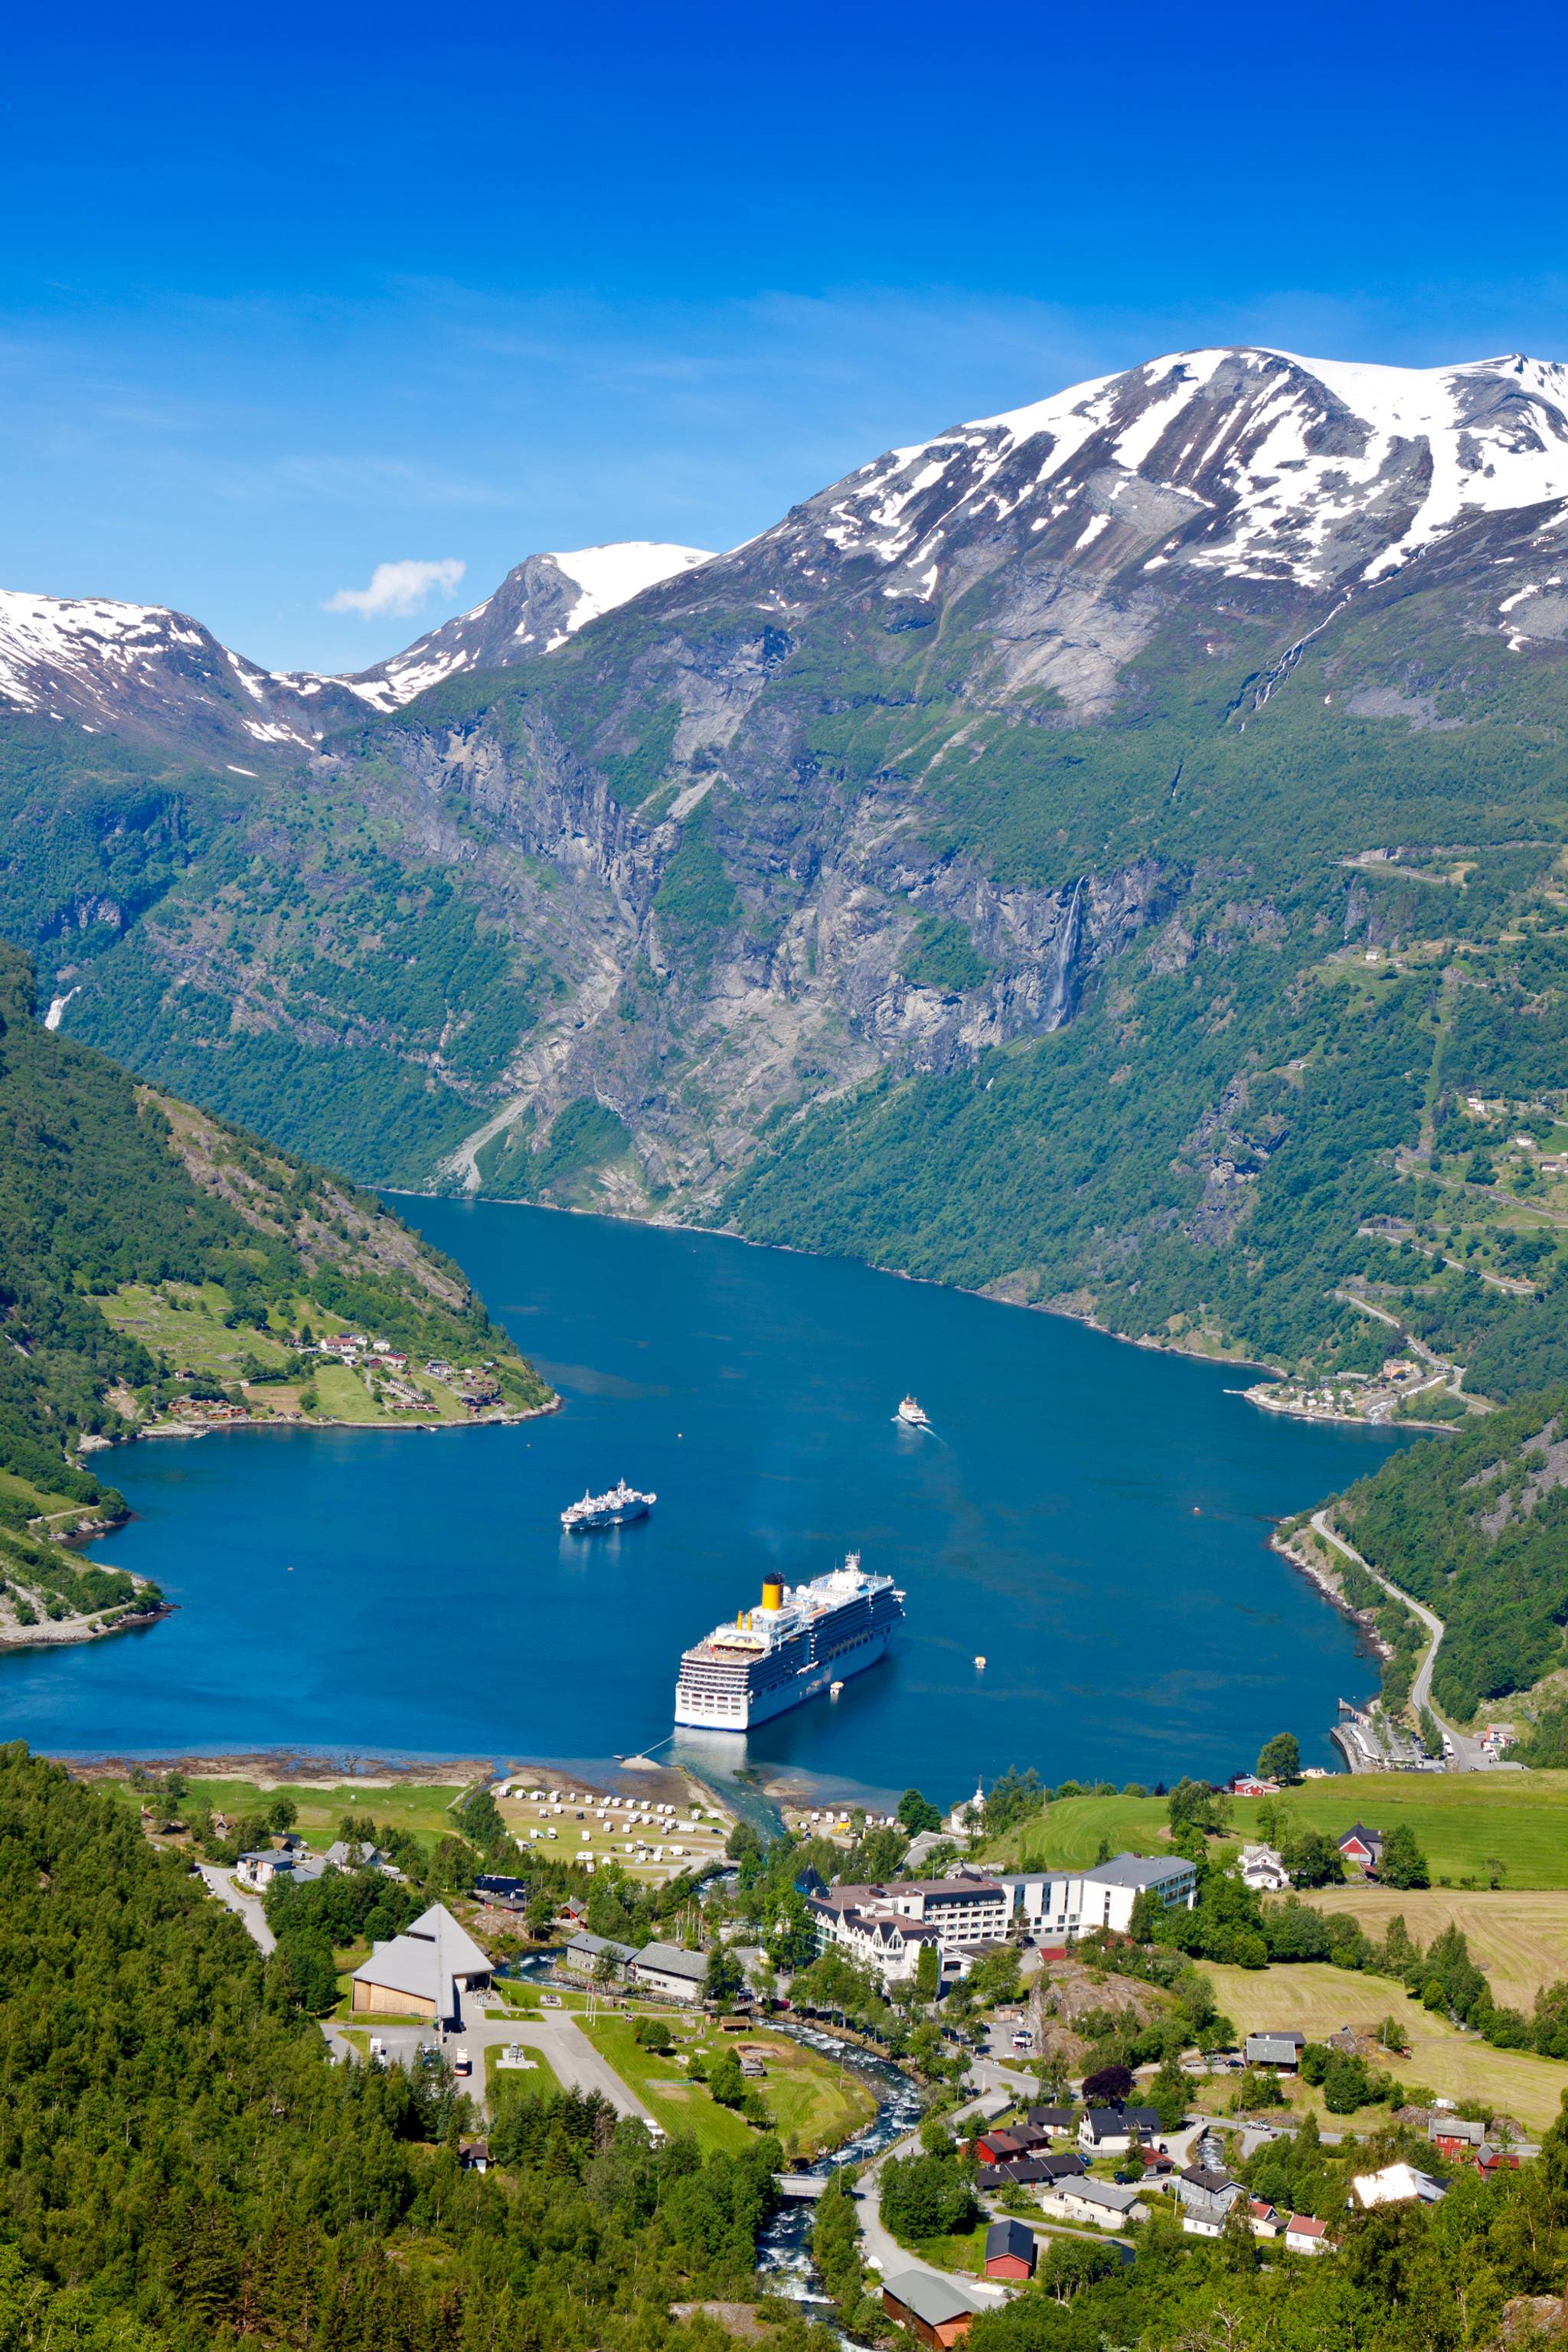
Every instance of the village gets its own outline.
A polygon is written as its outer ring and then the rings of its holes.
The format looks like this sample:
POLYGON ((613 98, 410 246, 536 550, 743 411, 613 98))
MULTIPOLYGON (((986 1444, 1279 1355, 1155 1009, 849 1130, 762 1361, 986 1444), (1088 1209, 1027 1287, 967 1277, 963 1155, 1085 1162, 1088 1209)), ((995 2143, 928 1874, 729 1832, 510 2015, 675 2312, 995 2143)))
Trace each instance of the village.
MULTIPOLYGON (((895 1815, 795 1807, 795 1827, 772 1846, 694 1781, 666 1772, 643 1790, 545 1773, 504 1775, 442 1807, 492 1806, 517 1863, 476 1869, 466 1885, 425 1902, 408 1880, 409 1845, 280 1829, 202 1875, 260 1941, 288 1936, 287 1894, 370 1873, 400 1886, 410 1916, 397 1932, 345 1951, 323 2033, 345 2063, 448 2067, 473 2102, 461 2161, 484 2169, 499 2101, 556 2086, 595 2092, 659 2140, 690 2131, 703 2146, 740 2146, 761 2128, 780 2132, 784 2200, 821 2195, 837 2147, 867 2150, 852 2170, 865 2267, 885 2315, 928 2347, 952 2345, 998 2299, 1025 2290, 1058 2242, 1101 2242, 1128 2260, 1151 2222, 1201 2239, 1247 2238, 1293 2258, 1333 2256, 1348 2210, 1443 2200, 1465 2172, 1487 2179, 1531 2160, 1550 2104, 1545 2085, 1513 2110, 1465 2080, 1386 2091, 1381 2116, 1323 2102, 1340 2074, 1409 2066, 1405 1996, 1343 1979, 1345 2011, 1387 2004, 1384 2020, 1325 2025, 1321 1997, 1293 2017, 1283 1994, 1311 1972, 1260 1966, 1252 2001, 1152 2057, 1133 2046, 1162 1997, 1127 1968, 1161 1916, 1193 1914, 1212 1866, 1177 1852, 1120 1851, 1078 1865, 1014 1865, 983 1853, 984 1790, 907 1839, 895 1815), (1344 2152, 1342 2192, 1308 2210, 1269 2186, 1268 2156, 1309 2118, 1325 2153, 1344 2152), (900 2220, 902 2167, 943 2167, 964 2184, 968 2218, 958 2231, 916 2230, 900 2220), (920 2090, 918 2125, 877 2136, 885 2103, 863 2071, 889 2056, 920 2090), (876 1879, 837 1874, 868 1835, 902 1847, 898 1868, 876 1879), (636 1936, 593 1924, 634 1886, 645 1906, 636 1936)), ((1215 1861, 1258 1901, 1295 1900, 1290 1838, 1248 1838, 1215 1861)), ((1347 1895, 1397 1866, 1402 1839, 1354 1819, 1325 1839, 1347 1895)), ((1254 1806, 1292 1793, 1266 1774, 1237 1775, 1226 1797, 1254 1806)), ((1228 2009, 1247 1969, 1212 1969, 1228 2009)))

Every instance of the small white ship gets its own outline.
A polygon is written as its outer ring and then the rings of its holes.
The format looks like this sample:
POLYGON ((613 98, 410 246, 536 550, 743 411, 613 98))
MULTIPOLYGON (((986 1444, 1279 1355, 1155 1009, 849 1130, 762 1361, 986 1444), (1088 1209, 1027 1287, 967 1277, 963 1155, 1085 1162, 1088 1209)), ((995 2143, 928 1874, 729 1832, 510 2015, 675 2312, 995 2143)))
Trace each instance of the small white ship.
POLYGON ((929 1430, 931 1425, 926 1412, 912 1395, 906 1395, 899 1406, 895 1417, 898 1422, 907 1426, 921 1430, 929 1430))
POLYGON ((597 1496, 585 1493, 581 1500, 567 1507, 561 1514, 561 1523, 565 1532, 590 1532, 621 1526, 646 1517, 658 1499, 656 1494, 631 1488, 622 1477, 616 1487, 597 1496))

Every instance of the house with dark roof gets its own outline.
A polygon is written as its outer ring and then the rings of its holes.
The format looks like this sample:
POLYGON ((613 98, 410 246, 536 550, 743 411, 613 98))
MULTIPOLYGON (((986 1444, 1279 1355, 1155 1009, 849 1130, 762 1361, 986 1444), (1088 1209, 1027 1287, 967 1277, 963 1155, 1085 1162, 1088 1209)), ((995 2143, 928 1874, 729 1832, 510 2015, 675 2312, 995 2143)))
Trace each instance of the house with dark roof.
POLYGON ((1026 2119, 1030 2126, 1054 2137, 1067 2137, 1075 2127, 1075 2110, 1072 2106, 1036 2105, 1027 2109, 1026 2119))
POLYGON ((1094 2156, 1123 2153, 1144 2139, 1157 2135, 1161 2127, 1157 2110, 1151 2107, 1125 2105, 1087 2109, 1079 2124, 1078 2135, 1079 2147, 1094 2156))
POLYGON ((1215 2238, 1221 2236, 1226 2218, 1236 2201, 1247 2196, 1243 2186, 1217 2169, 1196 2165, 1186 2168, 1177 2176, 1174 2186, 1184 2230, 1189 2233, 1215 2238))
POLYGON ((905 2327, 932 2352, 944 2352, 969 2332, 976 2315, 975 2308, 955 2284, 929 2272, 910 2270, 898 2273, 883 2281, 882 2297, 885 2315, 905 2327))
POLYGON ((1381 1833, 1357 1822, 1337 1840, 1338 1848, 1342 1856, 1364 1870, 1375 1871, 1381 1860, 1384 1841, 1381 1833))
POLYGON ((986 2231, 983 2273, 988 2278, 1019 2280, 1033 2277, 1037 2259, 1037 2243, 1034 2231, 1017 2219, 1003 2219, 993 2222, 986 2231))

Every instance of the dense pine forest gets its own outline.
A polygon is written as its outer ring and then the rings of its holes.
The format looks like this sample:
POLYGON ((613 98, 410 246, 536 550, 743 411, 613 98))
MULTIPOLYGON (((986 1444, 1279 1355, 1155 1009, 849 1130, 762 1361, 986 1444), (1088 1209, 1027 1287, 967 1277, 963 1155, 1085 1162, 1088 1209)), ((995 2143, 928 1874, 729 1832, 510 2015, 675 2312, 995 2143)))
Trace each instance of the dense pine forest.
POLYGON ((286 1963, 265 1962, 238 1919, 210 1898, 183 1856, 153 1849, 127 1808, 14 1745, 0 1751, 0 2322, 7 2346, 73 2343, 90 2352, 195 2351, 241 2338, 340 2352, 516 2352, 614 2346, 651 2352, 676 2335, 667 2315, 673 2296, 753 2294, 754 2235, 771 2207, 777 2143, 703 2159, 689 2142, 656 2149, 596 2099, 545 2093, 504 2105, 492 2138, 500 2168, 484 2177, 461 2170, 456 2144, 468 2107, 447 2075, 332 2064, 319 2029, 300 2009, 286 1963))

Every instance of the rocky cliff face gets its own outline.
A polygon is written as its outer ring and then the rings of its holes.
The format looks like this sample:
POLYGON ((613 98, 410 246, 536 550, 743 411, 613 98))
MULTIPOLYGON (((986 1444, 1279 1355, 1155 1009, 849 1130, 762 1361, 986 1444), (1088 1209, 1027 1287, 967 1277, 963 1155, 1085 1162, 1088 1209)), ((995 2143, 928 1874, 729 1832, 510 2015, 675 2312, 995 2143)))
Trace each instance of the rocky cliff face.
MULTIPOLYGON (((288 735, 293 763, 231 814, 104 957, 55 967, 68 1024, 237 1114, 287 1076, 289 1101, 353 1071, 354 1130, 288 1137, 350 1158, 361 1173, 710 1211, 744 1169, 825 1106, 886 1081, 952 1079, 1033 1052, 1093 1003, 1133 1003, 1143 985, 1282 951, 1293 920, 1279 906, 1378 843, 1458 836, 1463 759, 1519 722, 1519 684, 1555 696, 1568 609, 1568 388, 1562 370, 1515 358, 1426 373, 1304 362, 1267 350, 1181 353, 874 460, 731 555, 662 548, 531 558, 483 604, 370 673, 333 682, 264 679, 175 616, 144 616, 89 677, 56 648, 49 690, 128 724, 288 735), (551 1158, 562 1112, 595 1105, 598 1160, 551 1158), (197 671, 184 719, 157 680, 197 671)), ((1220 1137, 1232 1068, 1190 1129, 1220 1137)), ((1229 1236, 1240 1214, 1228 1193, 1191 1228, 1229 1236)), ((36 711, 47 707, 37 667, 16 674, 36 711)), ((1523 808, 1483 822, 1529 831, 1523 808)))

